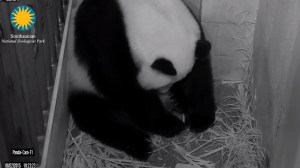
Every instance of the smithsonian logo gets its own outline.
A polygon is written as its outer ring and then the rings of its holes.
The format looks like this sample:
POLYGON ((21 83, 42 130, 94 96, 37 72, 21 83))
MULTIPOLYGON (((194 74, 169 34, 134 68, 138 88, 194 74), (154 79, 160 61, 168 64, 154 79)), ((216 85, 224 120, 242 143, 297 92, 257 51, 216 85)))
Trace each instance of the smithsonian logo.
POLYGON ((1 43, 8 44, 16 44, 20 43, 27 44, 41 44, 45 43, 45 39, 43 39, 37 38, 35 34, 29 34, 25 32, 29 30, 35 25, 36 21, 36 15, 33 9, 30 7, 26 5, 22 5, 15 7, 12 11, 10 15, 10 20, 11 24, 16 30, 24 32, 25 33, 12 34, 8 37, 1 39, 1 43))
POLYGON ((30 30, 35 23, 36 21, 36 16, 34 10, 28 6, 24 5, 22 5, 13 9, 12 13, 11 11, 10 19, 12 26, 16 29, 20 31, 25 31, 30 30))

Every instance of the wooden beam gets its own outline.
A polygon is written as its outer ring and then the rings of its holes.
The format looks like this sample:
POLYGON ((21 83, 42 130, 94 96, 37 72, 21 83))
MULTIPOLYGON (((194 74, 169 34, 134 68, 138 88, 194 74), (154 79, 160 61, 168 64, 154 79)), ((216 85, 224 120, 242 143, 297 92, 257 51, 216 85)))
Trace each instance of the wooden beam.
POLYGON ((61 47, 56 75, 52 99, 51 104, 49 117, 46 135, 44 148, 40 168, 48 168, 61 167, 62 163, 63 156, 67 133, 69 117, 69 113, 67 111, 66 105, 68 84, 67 71, 67 59, 68 43, 67 45, 70 24, 71 20, 72 8, 73 0, 70 0, 69 2, 66 20, 64 28, 62 43, 61 47))

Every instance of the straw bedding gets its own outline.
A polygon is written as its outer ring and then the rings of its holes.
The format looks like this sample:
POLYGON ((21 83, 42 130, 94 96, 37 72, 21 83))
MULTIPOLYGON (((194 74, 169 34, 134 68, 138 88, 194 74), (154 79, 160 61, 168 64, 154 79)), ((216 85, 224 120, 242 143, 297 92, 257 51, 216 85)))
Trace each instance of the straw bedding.
POLYGON ((153 136, 152 139, 154 151, 151 157, 147 163, 134 160, 124 153, 106 146, 98 142, 88 135, 79 131, 72 120, 70 122, 64 157, 63 168, 156 168, 166 167, 217 168, 261 168, 266 167, 266 158, 264 150, 261 147, 261 133, 256 127, 255 119, 253 118, 254 102, 255 97, 252 82, 251 66, 243 67, 244 72, 242 81, 238 82, 222 82, 216 83, 216 87, 220 86, 233 88, 234 93, 224 98, 222 103, 218 105, 216 125, 205 132, 200 134, 193 134, 187 130, 174 138, 168 139, 158 136, 153 136))

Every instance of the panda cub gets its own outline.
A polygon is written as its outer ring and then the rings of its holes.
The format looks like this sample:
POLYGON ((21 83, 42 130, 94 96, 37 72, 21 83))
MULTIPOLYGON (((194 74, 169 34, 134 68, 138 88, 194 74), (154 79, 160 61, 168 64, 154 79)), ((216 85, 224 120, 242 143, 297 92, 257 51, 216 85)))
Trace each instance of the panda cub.
POLYGON ((213 82, 209 54, 211 46, 205 38, 201 27, 181 0, 84 0, 78 9, 75 19, 75 40, 74 49, 75 55, 71 56, 69 64, 70 82, 70 87, 68 99, 68 107, 78 127, 104 144, 123 151, 139 160, 147 160, 151 153, 150 135, 155 134, 167 137, 172 137, 178 134, 183 130, 187 128, 196 133, 204 131, 215 122, 215 103, 213 95, 213 82), (186 116, 186 122, 182 122, 166 108, 160 98, 161 93, 171 93, 178 104, 177 108, 186 116))

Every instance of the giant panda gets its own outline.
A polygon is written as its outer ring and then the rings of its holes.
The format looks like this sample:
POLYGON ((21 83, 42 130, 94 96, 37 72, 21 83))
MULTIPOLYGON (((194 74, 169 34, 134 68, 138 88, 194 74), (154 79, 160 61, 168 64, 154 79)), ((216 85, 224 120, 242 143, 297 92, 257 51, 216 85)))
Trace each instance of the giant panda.
POLYGON ((70 86, 68 97, 68 108, 79 128, 104 144, 123 151, 139 160, 147 160, 151 153, 150 135, 155 134, 167 137, 172 137, 178 134, 183 130, 187 128, 196 133, 204 131, 215 122, 215 103, 213 93, 212 75, 209 54, 211 46, 204 36, 201 26, 189 10, 181 0, 84 0, 81 4, 75 17, 74 46, 74 55, 70 56, 69 66, 70 86), (186 117, 185 123, 174 115, 164 105, 160 96, 167 93, 171 93, 171 99, 176 101, 176 106, 186 117))

